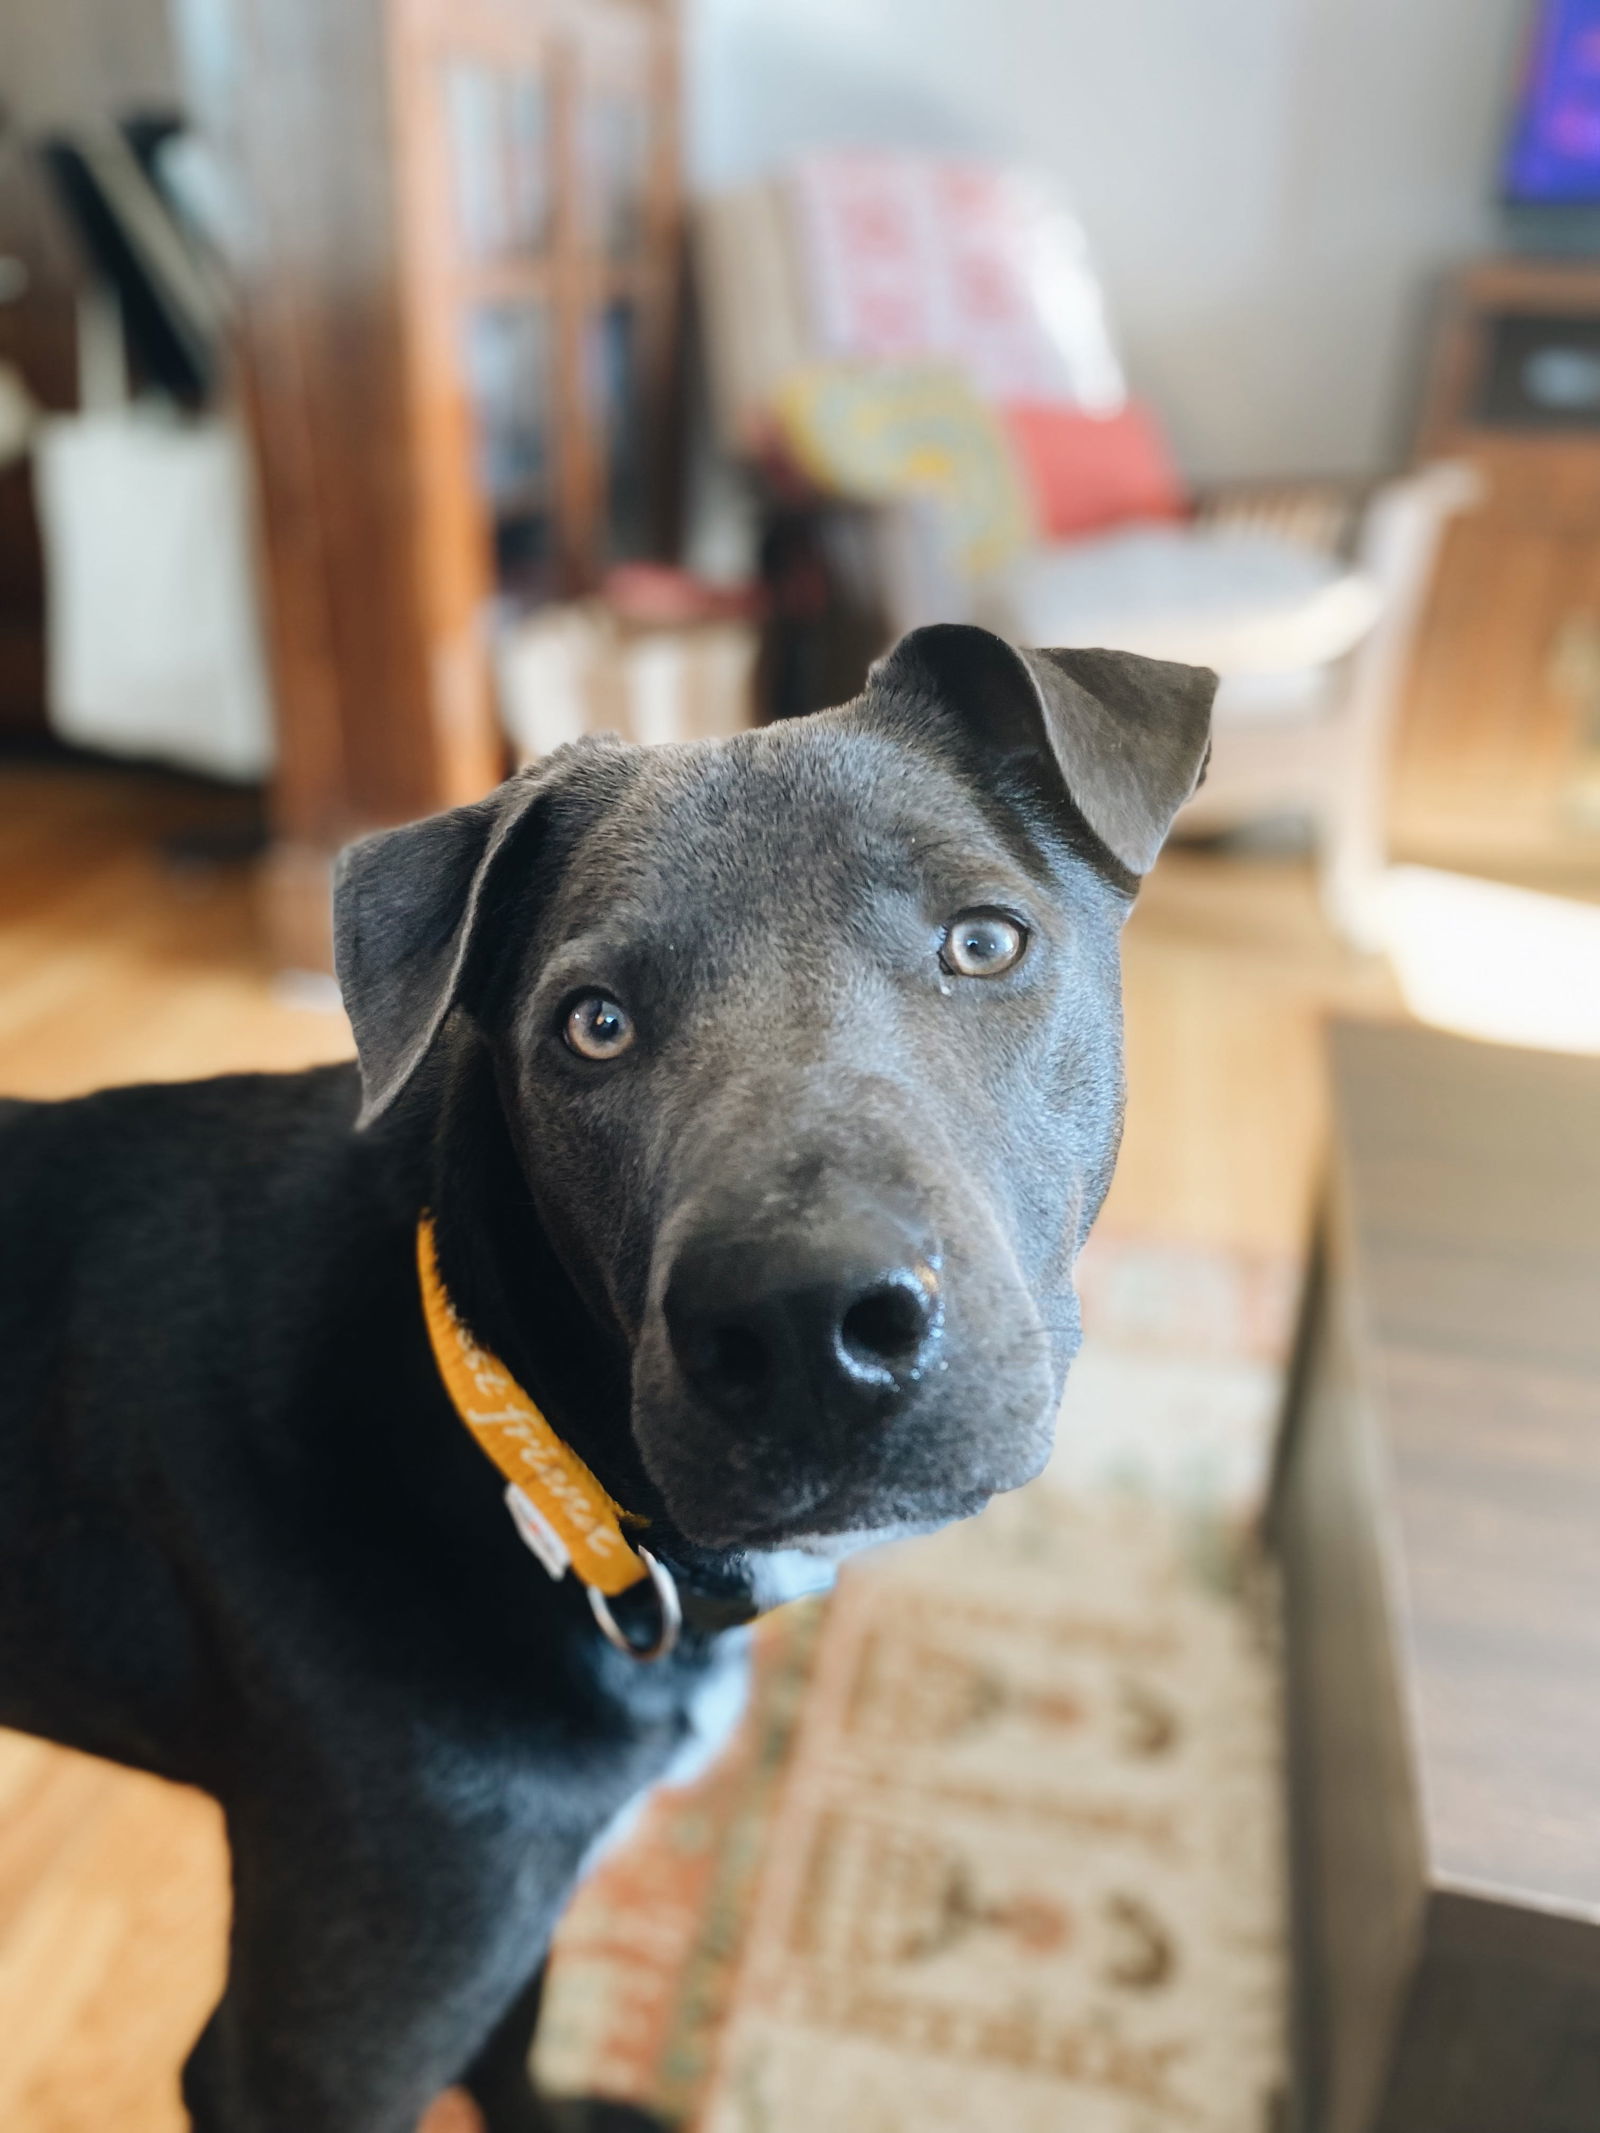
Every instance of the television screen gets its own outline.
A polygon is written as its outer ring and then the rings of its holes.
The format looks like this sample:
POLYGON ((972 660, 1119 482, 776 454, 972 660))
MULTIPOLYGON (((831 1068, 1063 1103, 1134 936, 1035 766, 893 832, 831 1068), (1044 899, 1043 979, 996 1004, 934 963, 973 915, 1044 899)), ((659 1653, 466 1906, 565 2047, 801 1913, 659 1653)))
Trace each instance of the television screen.
POLYGON ((1600 0, 1541 0, 1530 33, 1523 82, 1505 166, 1505 193, 1511 202, 1528 205, 1569 204, 1600 205, 1600 0))

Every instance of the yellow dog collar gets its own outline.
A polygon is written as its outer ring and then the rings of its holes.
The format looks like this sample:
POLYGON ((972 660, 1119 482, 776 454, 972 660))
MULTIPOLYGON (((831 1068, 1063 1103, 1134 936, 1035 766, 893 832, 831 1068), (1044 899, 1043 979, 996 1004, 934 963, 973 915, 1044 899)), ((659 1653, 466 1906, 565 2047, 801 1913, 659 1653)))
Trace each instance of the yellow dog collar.
POLYGON ((676 1642, 681 1615, 676 1588, 670 1573, 647 1551, 630 1542, 622 1527, 645 1522, 617 1505, 582 1459, 567 1445, 500 1359, 479 1345, 456 1312, 439 1272, 433 1218, 424 1214, 417 1229, 417 1259, 425 1319, 438 1371, 458 1415, 507 1482, 506 1500, 521 1537, 555 1580, 571 1568, 587 1589, 597 1621, 612 1643, 638 1658, 662 1657, 676 1642), (606 1602, 649 1579, 661 1611, 661 1634, 651 1647, 635 1646, 617 1627, 606 1602))

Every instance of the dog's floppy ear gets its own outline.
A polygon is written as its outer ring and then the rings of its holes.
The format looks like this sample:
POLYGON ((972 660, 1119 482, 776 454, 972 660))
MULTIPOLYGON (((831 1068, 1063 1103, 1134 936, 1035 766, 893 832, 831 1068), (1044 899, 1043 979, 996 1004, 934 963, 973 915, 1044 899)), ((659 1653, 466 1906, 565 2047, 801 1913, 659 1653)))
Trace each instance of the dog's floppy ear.
POLYGON ((394 1102, 423 1062, 460 996, 477 928, 499 862, 542 789, 541 779, 522 773, 483 800, 354 842, 339 855, 334 880, 334 965, 357 1045, 364 1099, 358 1125, 367 1126, 394 1102))
POLYGON ((906 635, 872 670, 868 691, 936 697, 1002 778, 1035 789, 1058 781, 1089 828, 1118 863, 1136 877, 1150 871, 1175 814, 1201 781, 1209 748, 1210 714, 1218 677, 1210 670, 1109 650, 1020 650, 986 631, 969 625, 932 625, 906 635))

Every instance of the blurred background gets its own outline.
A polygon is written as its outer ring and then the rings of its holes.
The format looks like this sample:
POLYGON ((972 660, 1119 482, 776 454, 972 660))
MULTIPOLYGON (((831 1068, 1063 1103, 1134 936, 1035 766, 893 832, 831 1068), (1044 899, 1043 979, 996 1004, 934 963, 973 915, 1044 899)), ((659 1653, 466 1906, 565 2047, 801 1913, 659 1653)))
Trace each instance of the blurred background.
MULTIPOLYGON (((1112 644, 1222 673, 1212 771, 1141 899, 1127 938, 1130 1129, 1084 1282, 1090 1332, 1054 1477, 929 1566, 890 1569, 768 1636, 757 1716, 715 1791, 664 1810, 568 1925, 547 2045, 553 2078, 661 2103, 722 2133, 827 2125, 1135 2129, 1267 2126, 1293 2089, 1276 1615, 1257 1542, 1308 1238, 1363 1112, 1379 1147, 1464 1054, 1428 1052, 1425 1025, 1581 1075, 1600 1044, 1600 7, 1587 0, 921 0, 0 0, 0 1088, 22 1095, 344 1056, 350 1044, 329 973, 329 868, 350 835, 477 797, 510 768, 590 729, 656 742, 726 733, 843 700, 902 629, 971 619, 1026 643, 1112 644), (1329 1015, 1390 1025, 1402 1050, 1329 1066, 1329 1015), (934 1581, 943 1645, 907 1633, 934 1581)), ((0 2114, 17 2133, 178 2125, 172 2073, 215 1987, 226 1910, 210 1808, 27 1741, 0 1739, 0 2114)), ((1507 1081, 1482 1117, 1548 1118, 1550 1093, 1507 1081)))

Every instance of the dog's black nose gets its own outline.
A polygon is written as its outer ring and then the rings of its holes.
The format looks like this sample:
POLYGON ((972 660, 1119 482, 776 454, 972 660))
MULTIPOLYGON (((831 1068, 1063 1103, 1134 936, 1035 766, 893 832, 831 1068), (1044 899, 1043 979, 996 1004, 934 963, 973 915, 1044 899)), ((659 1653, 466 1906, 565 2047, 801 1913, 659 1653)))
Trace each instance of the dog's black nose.
POLYGON ((720 1415, 753 1419, 774 1408, 792 1412, 804 1405, 841 1420, 882 1418, 902 1402, 925 1370, 939 1336, 941 1308, 937 1253, 888 1211, 854 1219, 843 1233, 820 1231, 756 1242, 719 1239, 689 1243, 677 1256, 663 1299, 666 1322, 677 1364, 699 1397, 720 1415))

